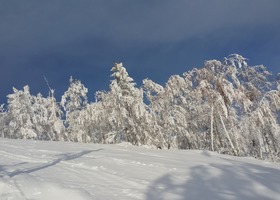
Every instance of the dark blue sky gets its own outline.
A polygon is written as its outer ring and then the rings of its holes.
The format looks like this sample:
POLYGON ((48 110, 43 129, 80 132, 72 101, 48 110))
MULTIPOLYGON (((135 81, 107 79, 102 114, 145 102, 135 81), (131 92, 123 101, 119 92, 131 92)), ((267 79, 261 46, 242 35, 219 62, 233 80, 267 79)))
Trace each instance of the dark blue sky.
POLYGON ((0 103, 6 103, 6 95, 12 92, 12 86, 21 89, 25 85, 29 85, 34 95, 40 92, 46 97, 48 93, 47 86, 44 80, 44 75, 56 92, 56 97, 60 102, 60 97, 67 88, 70 75, 81 80, 89 90, 88 95, 91 101, 95 92, 99 90, 107 90, 110 83, 110 70, 114 62, 123 62, 131 77, 141 86, 143 79, 148 78, 163 85, 172 74, 180 74, 194 67, 198 67, 203 65, 204 60, 215 59, 220 59, 232 53, 238 53, 249 59, 250 65, 264 64, 270 72, 279 73, 280 55, 280 0, 237 0, 233 1, 219 0, 156 0, 152 1, 144 0, 54 0, 43 1, 33 0, 0 0, 0 103))

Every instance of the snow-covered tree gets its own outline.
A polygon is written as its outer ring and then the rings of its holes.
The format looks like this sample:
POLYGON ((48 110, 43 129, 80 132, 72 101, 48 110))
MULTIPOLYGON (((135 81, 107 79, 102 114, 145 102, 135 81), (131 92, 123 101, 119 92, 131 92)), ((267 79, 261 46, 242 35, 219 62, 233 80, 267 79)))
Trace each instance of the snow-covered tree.
POLYGON ((163 127, 162 111, 163 111, 164 94, 165 90, 162 86, 148 79, 144 79, 146 80, 143 80, 143 88, 147 99, 149 103, 148 107, 149 109, 149 113, 151 116, 149 122, 150 123, 152 128, 150 130, 151 136, 153 137, 154 143, 157 147, 163 148, 166 147, 170 147, 170 139, 172 138, 167 138, 165 134, 166 132, 163 127))
POLYGON ((9 122, 7 132, 5 133, 5 137, 12 138, 20 138, 33 139, 37 138, 36 127, 36 122, 34 116, 34 111, 32 106, 34 102, 34 97, 30 94, 29 87, 30 86, 24 86, 23 90, 18 90, 15 88, 13 88, 14 93, 7 96, 8 98, 8 114, 9 122))
POLYGON ((235 118, 235 112, 231 106, 235 100, 235 90, 231 82, 228 81, 229 75, 227 66, 216 60, 215 60, 205 62, 205 67, 199 71, 199 84, 198 88, 202 91, 203 98, 207 100, 205 105, 209 108, 210 118, 210 126, 211 146, 211 150, 214 150, 214 144, 219 149, 223 148, 230 149, 237 155, 236 147, 238 151, 236 136, 233 131, 230 136, 230 130, 234 123, 234 122, 230 120, 235 118), (216 138, 214 142, 214 126, 216 126, 216 138))
POLYGON ((107 112, 102 114, 107 117, 105 119, 101 116, 98 118, 103 121, 101 124, 104 124, 104 120, 107 121, 108 126, 107 129, 108 132, 103 137, 106 142, 113 143, 122 141, 126 141, 135 144, 139 145, 144 144, 148 141, 150 136, 147 129, 147 123, 145 123, 149 118, 146 106, 143 101, 143 93, 142 89, 136 88, 132 78, 128 74, 126 70, 121 63, 115 63, 111 70, 113 72, 111 76, 114 78, 111 82, 109 92, 102 92, 98 94, 99 103, 100 107, 103 107, 104 109, 101 113, 105 111, 107 112))
POLYGON ((258 105, 254 111, 248 114, 248 116, 244 117, 244 122, 242 127, 244 132, 246 133, 247 143, 246 147, 247 147, 248 154, 262 159, 267 158, 274 160, 279 160, 280 154, 280 147, 279 149, 280 141, 280 129, 279 118, 280 98, 280 94, 279 90, 272 90, 265 93, 262 98, 259 102, 258 105))
POLYGON ((86 105, 86 107, 81 111, 80 116, 79 123, 82 127, 84 134, 86 134, 88 143, 90 141, 96 143, 105 143, 104 134, 110 132, 109 124, 108 126, 107 120, 108 118, 106 109, 101 102, 97 101, 86 105))
POLYGON ((1 105, 0 106, 0 137, 5 137, 6 122, 7 120, 7 112, 4 107, 4 104, 3 104, 1 105))
POLYGON ((84 109, 87 104, 87 95, 88 89, 82 84, 80 80, 74 80, 71 76, 70 78, 70 84, 68 89, 64 94, 62 97, 61 102, 61 106, 63 107, 66 114, 66 118, 65 122, 69 138, 72 141, 85 142, 87 137, 82 125, 79 120, 82 119, 80 115, 82 110, 84 109))
POLYGON ((8 95, 8 109, 5 115, 4 126, 2 135, 3 137, 14 138, 35 139, 44 140, 63 140, 66 138, 63 123, 61 118, 62 112, 59 107, 54 97, 54 89, 50 97, 44 98, 40 93, 36 96, 31 95, 29 90, 29 86, 25 86, 22 90, 18 90, 13 88, 14 93, 8 95))
POLYGON ((50 95, 45 99, 40 93, 36 96, 31 96, 28 85, 22 90, 15 89, 13 94, 8 95, 7 112, 2 105, 0 111, 0 130, 3 137, 18 138, 30 138, 46 140, 66 140, 83 142, 114 143, 125 141, 137 145, 147 145, 163 148, 204 149, 237 155, 251 155, 263 159, 268 158, 274 160, 279 160, 280 154, 280 74, 273 81, 270 74, 263 65, 250 66, 247 59, 237 54, 231 54, 222 61, 214 60, 205 61, 204 65, 200 68, 195 68, 184 73, 182 77, 178 75, 174 75, 169 78, 166 84, 162 86, 148 79, 143 80, 143 88, 137 88, 134 80, 130 77, 122 63, 115 63, 111 70, 113 79, 110 85, 110 91, 96 92, 96 102, 87 103, 87 88, 78 80, 70 79, 70 86, 62 97, 60 105, 64 108, 65 118, 64 125, 61 119, 63 114, 54 97, 54 90, 50 89, 50 95))
POLYGON ((159 132, 158 136, 161 140, 160 146, 169 148, 170 146, 176 148, 191 148, 190 142, 191 138, 190 134, 188 131, 187 126, 188 126, 186 109, 183 106, 186 100, 186 96, 188 95, 189 87, 188 83, 181 76, 175 75, 169 79, 164 88, 161 86, 149 80, 144 80, 144 87, 147 98, 150 103, 151 113, 155 116, 156 124, 161 128, 158 128, 159 132))
POLYGON ((33 106, 34 113, 34 117, 36 120, 37 124, 36 129, 38 137, 38 139, 43 140, 49 140, 60 141, 67 140, 67 136, 65 132, 65 128, 63 124, 62 118, 62 114, 63 114, 54 96, 54 90, 50 89, 50 95, 46 98, 45 98, 39 93, 35 98, 35 100, 33 106))

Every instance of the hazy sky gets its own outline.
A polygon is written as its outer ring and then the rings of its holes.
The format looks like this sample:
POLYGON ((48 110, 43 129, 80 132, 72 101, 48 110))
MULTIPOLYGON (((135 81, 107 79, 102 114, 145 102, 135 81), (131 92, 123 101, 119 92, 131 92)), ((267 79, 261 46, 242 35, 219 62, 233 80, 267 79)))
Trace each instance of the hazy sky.
POLYGON ((250 65, 263 64, 272 72, 280 72, 280 0, 274 0, 168 0, 50 0, 46 1, 30 0, 0 0, 0 104, 6 102, 6 95, 12 92, 12 86, 21 89, 25 85, 29 85, 34 95, 40 92, 45 96, 48 94, 44 76, 48 79, 51 87, 55 89, 57 101, 68 86, 68 81, 71 74, 75 79, 80 79, 89 90, 88 96, 92 101, 95 91, 107 89, 111 79, 110 70, 114 62, 122 62, 133 79, 141 86, 143 79, 148 78, 163 85, 172 74, 180 74, 194 67, 198 67, 203 65, 204 60, 215 59, 220 59, 232 53, 238 53, 249 59, 250 65))

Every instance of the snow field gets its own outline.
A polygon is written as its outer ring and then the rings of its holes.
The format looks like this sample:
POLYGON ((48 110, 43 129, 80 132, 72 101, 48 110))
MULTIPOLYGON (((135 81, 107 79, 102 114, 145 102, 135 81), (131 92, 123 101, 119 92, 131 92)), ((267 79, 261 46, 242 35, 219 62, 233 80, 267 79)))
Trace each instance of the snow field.
POLYGON ((144 147, 137 147, 126 144, 112 145, 86 144, 59 142, 47 142, 28 140, 16 140, 0 139, 0 200, 40 200, 59 199, 76 200, 99 199, 145 199, 149 200, 160 199, 252 199, 280 199, 280 163, 271 163, 257 160, 253 158, 244 158, 228 156, 206 151, 164 150, 149 149, 144 147))

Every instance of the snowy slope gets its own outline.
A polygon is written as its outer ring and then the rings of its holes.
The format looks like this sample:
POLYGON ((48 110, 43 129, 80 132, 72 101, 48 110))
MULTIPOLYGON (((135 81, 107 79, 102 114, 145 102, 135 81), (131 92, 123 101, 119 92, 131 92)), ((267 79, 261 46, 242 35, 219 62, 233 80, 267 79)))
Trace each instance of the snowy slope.
POLYGON ((147 199, 151 200, 162 199, 238 199, 254 200, 259 199, 280 199, 280 164, 272 163, 261 161, 251 158, 242 158, 227 156, 205 151, 159 150, 131 146, 127 144, 113 145, 81 144, 76 143, 48 142, 25 140, 14 140, 0 139, 0 200, 21 200, 26 199, 31 200, 61 200, 106 199, 147 199))

